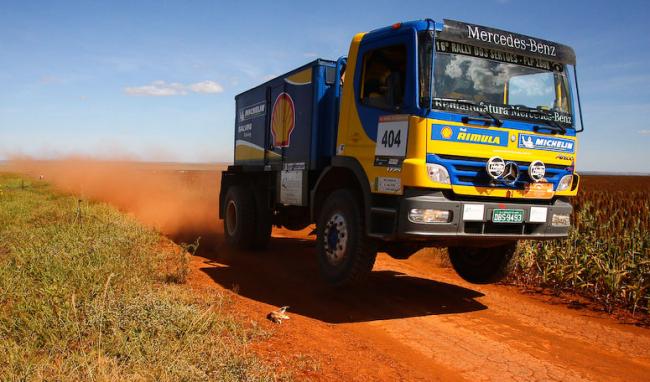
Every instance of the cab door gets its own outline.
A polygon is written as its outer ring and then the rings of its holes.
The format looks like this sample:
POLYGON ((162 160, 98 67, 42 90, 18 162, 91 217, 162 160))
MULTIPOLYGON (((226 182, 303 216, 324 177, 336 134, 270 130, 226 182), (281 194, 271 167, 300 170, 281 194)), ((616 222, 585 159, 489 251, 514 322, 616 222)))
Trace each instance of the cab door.
MULTIPOLYGON (((346 121, 341 120, 346 126, 345 137, 339 135, 338 149, 346 156, 353 156, 359 161, 366 172, 373 191, 378 190, 378 181, 385 181, 385 175, 391 167, 394 177, 397 169, 401 168, 401 162, 404 158, 408 139, 408 116, 418 113, 417 92, 417 64, 416 45, 417 35, 414 29, 406 28, 402 30, 392 30, 384 33, 367 35, 360 41, 355 63, 353 100, 347 97, 346 102, 351 102, 346 121)), ((387 187, 396 192, 401 188, 395 180, 395 186, 387 187)))

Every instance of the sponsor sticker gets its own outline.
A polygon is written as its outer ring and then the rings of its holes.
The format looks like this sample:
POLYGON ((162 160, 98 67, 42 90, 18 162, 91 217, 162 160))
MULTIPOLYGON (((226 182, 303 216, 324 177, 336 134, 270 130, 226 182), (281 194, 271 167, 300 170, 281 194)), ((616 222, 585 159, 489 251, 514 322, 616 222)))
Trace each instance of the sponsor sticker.
POLYGON ((376 187, 377 191, 387 193, 397 193, 401 191, 401 182, 400 178, 388 177, 377 177, 376 182, 377 186, 376 187))
POLYGON ((465 204, 463 207, 463 221, 482 221, 484 216, 484 204, 465 204))
POLYGON ((303 205, 303 171, 281 171, 280 188, 280 202, 285 205, 303 205))
POLYGON ((484 49, 494 50, 515 55, 522 55, 536 59, 544 59, 562 62, 571 64, 575 64, 575 54, 572 49, 561 44, 538 38, 488 27, 451 20, 445 20, 443 29, 435 41, 446 40, 468 44, 475 45, 484 49))
POLYGON ((519 134, 518 148, 521 148, 550 151, 573 153, 574 151, 575 142, 571 140, 542 136, 538 136, 526 134, 519 134))
POLYGON ((252 123, 246 123, 239 125, 237 128, 237 132, 239 137, 250 138, 252 135, 252 127, 253 129, 252 123))
POLYGON ((547 199, 551 198, 554 194, 553 187, 553 183, 539 182, 537 183, 530 183, 525 186, 523 193, 523 198, 530 198, 547 199))
POLYGON ((404 158, 406 154, 406 149, 408 138, 408 119, 401 116, 384 116, 379 119, 377 139, 375 149, 375 156, 374 165, 382 167, 401 167, 404 158))
POLYGON ((265 109, 265 101, 261 101, 252 105, 245 106, 239 109, 238 113, 239 121, 241 122, 258 117, 265 115, 266 110, 265 109))
POLYGON ((508 146, 508 132, 504 131, 489 130, 485 129, 433 124, 432 127, 432 135, 431 139, 436 140, 468 143, 498 146, 508 146))
POLYGON ((535 223, 545 223, 547 219, 547 208, 545 207, 531 207, 530 210, 529 221, 535 223))
POLYGON ((295 114, 296 114, 294 102, 290 94, 285 92, 282 92, 277 96, 273 106, 271 117, 271 131, 273 139, 273 145, 276 147, 289 147, 291 135, 295 127, 295 114))
POLYGON ((294 163, 285 163, 283 167, 284 172, 285 171, 300 171, 305 170, 306 167, 305 162, 298 162, 294 163))

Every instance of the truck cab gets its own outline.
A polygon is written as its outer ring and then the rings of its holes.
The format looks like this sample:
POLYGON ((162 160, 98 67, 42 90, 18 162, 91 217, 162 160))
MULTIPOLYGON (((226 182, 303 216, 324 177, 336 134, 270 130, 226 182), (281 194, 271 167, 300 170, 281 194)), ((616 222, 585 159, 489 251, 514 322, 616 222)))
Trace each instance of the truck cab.
POLYGON ((425 246, 448 247, 451 263, 462 277, 473 282, 493 282, 504 276, 519 240, 559 239, 568 236, 572 208, 568 198, 577 194, 579 177, 575 172, 576 134, 583 130, 578 97, 575 53, 570 47, 550 41, 478 25, 449 20, 438 22, 427 20, 399 23, 353 37, 348 56, 335 61, 318 60, 238 96, 236 134, 245 129, 252 139, 235 148, 235 164, 225 172, 222 183, 221 212, 226 221, 226 238, 235 245, 244 228, 254 237, 259 230, 263 243, 272 224, 298 229, 316 222, 318 258, 324 277, 335 285, 360 281, 371 271, 377 251, 384 251, 396 258, 405 258, 425 246), (262 223, 262 229, 237 225, 235 192, 246 195, 254 217, 262 223), (268 111, 265 121, 246 125, 246 103, 253 105, 256 98, 268 111), (252 161, 245 158, 252 145, 259 147, 252 161), (312 85, 308 88, 294 85, 301 76, 312 85), (257 130, 259 145, 252 143, 257 130))

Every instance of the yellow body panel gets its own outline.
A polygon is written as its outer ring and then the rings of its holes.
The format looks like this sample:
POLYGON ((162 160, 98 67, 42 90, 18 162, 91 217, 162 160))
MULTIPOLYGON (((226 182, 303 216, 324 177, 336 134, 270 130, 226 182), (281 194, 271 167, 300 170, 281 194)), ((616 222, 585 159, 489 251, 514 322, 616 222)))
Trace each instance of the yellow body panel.
MULTIPOLYGON (((244 140, 237 140, 235 147, 235 162, 246 161, 258 161, 264 159, 265 149, 261 147, 244 140)), ((266 150, 267 157, 275 159, 276 158, 280 158, 280 155, 270 150, 266 150)))
MULTIPOLYGON (((458 126, 476 128, 477 126, 441 120, 427 119, 428 153, 454 155, 488 159, 494 156, 498 156, 511 161, 531 162, 535 160, 540 160, 546 164, 560 165, 569 167, 575 165, 575 154, 567 154, 557 152, 522 148, 518 147, 519 134, 532 134, 531 132, 495 127, 485 127, 491 131, 500 131, 507 132, 509 137, 507 146, 497 146, 451 141, 434 140, 430 139, 433 128, 448 126, 458 126)), ((453 185, 452 189, 456 194, 517 198, 526 198, 522 190, 508 190, 500 188, 480 187, 453 185)), ((577 192, 577 187, 572 187, 568 190, 555 192, 554 195, 574 196, 577 192)), ((577 142, 575 137, 564 136, 561 138, 573 141, 577 151, 577 142)), ((552 194, 546 198, 552 198, 552 194)))
POLYGON ((310 84, 312 80, 312 68, 310 67, 308 68, 303 70, 299 72, 295 73, 290 76, 289 76, 284 80, 294 85, 303 85, 310 84))
MULTIPOLYGON (((507 132, 509 137, 508 145, 503 147, 451 141, 431 140, 433 125, 448 126, 459 126, 477 129, 481 129, 475 125, 432 119, 427 119, 428 123, 428 138, 429 136, 428 152, 433 153, 464 156, 488 159, 493 156, 500 156, 506 160, 530 162, 534 160, 540 160, 547 164, 556 164, 570 166, 575 158, 575 154, 565 154, 557 152, 518 148, 519 134, 521 133, 531 135, 535 135, 528 131, 523 131, 512 129, 493 127, 485 127, 484 129, 488 131, 500 131, 507 132), (563 159, 559 156, 564 156, 571 159, 563 159)), ((562 138, 576 142, 575 137, 563 137, 562 138)))
MULTIPOLYGON (((404 162, 402 172, 390 172, 387 167, 374 166, 375 141, 371 140, 365 132, 360 121, 354 99, 354 88, 351 83, 354 78, 359 45, 364 33, 355 34, 350 47, 346 77, 351 84, 343 86, 343 91, 337 139, 337 155, 353 157, 358 160, 365 171, 370 188, 372 192, 379 193, 377 186, 378 177, 399 178, 401 182, 401 188, 390 194, 402 194, 405 176, 408 171, 409 177, 417 176, 417 172, 412 169, 425 166, 426 152, 426 141, 417 139, 416 134, 409 132, 407 155, 408 159, 404 162), (410 158, 410 151, 414 156, 410 158)), ((424 130, 420 136, 424 139, 424 130)), ((429 181, 429 186, 436 185, 429 181)), ((426 172, 423 173, 426 178, 426 172)))

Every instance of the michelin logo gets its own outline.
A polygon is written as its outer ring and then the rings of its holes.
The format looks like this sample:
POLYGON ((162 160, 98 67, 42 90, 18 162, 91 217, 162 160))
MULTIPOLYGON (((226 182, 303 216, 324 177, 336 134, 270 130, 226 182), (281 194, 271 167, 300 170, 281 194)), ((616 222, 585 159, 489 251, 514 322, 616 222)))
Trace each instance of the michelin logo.
POLYGON ((240 122, 259 117, 265 115, 265 101, 257 103, 253 105, 246 106, 242 108, 240 108, 238 112, 239 116, 239 120, 240 122))
POLYGON ((540 136, 529 135, 525 134, 520 134, 518 148, 553 151, 571 153, 573 154, 575 142, 570 140, 540 136))

